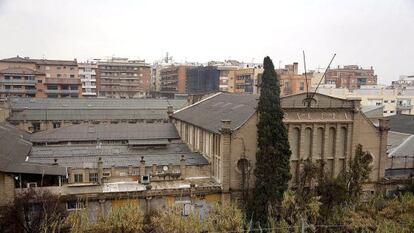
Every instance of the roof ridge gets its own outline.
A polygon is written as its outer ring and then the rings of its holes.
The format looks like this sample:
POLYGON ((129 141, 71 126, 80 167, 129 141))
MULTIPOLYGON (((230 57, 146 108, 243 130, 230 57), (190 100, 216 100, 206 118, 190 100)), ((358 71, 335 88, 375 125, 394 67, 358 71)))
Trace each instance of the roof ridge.
POLYGON ((212 95, 193 104, 190 105, 176 111, 173 113, 175 114, 182 111, 194 106, 195 106, 203 102, 219 95, 223 93, 222 92, 218 92, 218 93, 212 95))
POLYGON ((414 135, 410 135, 412 136, 407 137, 401 144, 396 147, 389 153, 388 157, 394 156, 392 155, 407 143, 413 138, 414 138, 414 135))

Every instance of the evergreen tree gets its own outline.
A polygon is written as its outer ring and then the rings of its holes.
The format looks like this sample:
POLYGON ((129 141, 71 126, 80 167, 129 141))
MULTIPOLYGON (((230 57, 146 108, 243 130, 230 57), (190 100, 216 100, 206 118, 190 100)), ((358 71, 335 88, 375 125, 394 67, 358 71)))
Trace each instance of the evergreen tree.
POLYGON ((282 120, 284 115, 280 102, 280 90, 279 81, 273 65, 272 61, 269 57, 265 57, 264 62, 264 71, 260 88, 260 97, 257 110, 259 119, 257 126, 257 130, 258 149, 256 155, 256 167, 254 172, 256 179, 254 194, 252 199, 249 204, 250 215, 253 219, 255 223, 260 223, 261 227, 266 226, 271 213, 270 208, 280 204, 283 198, 284 193, 288 187, 288 182, 291 177, 289 164, 291 153, 288 140, 288 135, 287 130, 282 120))

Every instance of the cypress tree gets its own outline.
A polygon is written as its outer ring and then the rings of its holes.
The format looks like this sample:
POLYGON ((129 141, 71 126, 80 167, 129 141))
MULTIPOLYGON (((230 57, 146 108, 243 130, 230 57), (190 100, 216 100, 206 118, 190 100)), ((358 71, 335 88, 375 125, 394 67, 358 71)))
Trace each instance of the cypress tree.
POLYGON ((254 172, 256 179, 254 194, 249 204, 250 215, 255 223, 260 223, 261 227, 266 226, 270 214, 269 207, 278 205, 281 201, 283 197, 283 193, 287 190, 289 181, 291 177, 289 164, 291 153, 288 140, 288 135, 287 130, 282 120, 284 115, 280 102, 280 89, 279 82, 272 60, 268 57, 264 57, 264 71, 260 88, 260 97, 257 110, 259 120, 257 126, 257 132, 258 148, 256 154, 256 167, 254 172))

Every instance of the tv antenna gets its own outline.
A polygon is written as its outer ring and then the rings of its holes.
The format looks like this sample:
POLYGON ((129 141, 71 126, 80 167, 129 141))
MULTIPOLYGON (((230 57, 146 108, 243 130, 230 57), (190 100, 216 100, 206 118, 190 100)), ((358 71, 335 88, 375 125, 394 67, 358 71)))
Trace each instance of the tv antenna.
MULTIPOLYGON (((336 52, 331 59, 323 74, 322 78, 319 80, 318 84, 315 89, 313 93, 310 93, 308 89, 308 87, 306 87, 306 97, 303 101, 304 105, 308 108, 310 108, 312 104, 312 103, 316 103, 316 101, 314 98, 315 95, 322 81, 325 78, 326 74, 330 67, 333 61, 336 56, 336 52)), ((307 82, 306 65, 305 57, 305 53, 303 50, 303 55, 305 70, 305 76, 306 84, 307 86, 307 82)))

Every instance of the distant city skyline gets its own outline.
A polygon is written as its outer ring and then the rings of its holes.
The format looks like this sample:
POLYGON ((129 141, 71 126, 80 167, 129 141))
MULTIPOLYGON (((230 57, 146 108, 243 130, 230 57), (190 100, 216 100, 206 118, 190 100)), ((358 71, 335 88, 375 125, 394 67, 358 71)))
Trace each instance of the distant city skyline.
POLYGON ((276 66, 299 62, 300 71, 303 71, 302 50, 306 52, 308 70, 326 66, 334 53, 338 54, 332 66, 356 64, 365 68, 374 67, 380 83, 388 84, 402 75, 414 75, 414 64, 412 58, 414 51, 414 2, 410 0, 400 0, 332 1, 322 0, 310 1, 300 0, 292 2, 259 0, 255 1, 190 1, 180 0, 176 1, 144 0, 140 1, 80 0, 66 1, 46 0, 42 1, 22 0, 0 0, 0 28, 2 32, 0 58, 12 57, 17 55, 36 58, 85 60, 113 56, 144 59, 148 62, 161 59, 168 52, 178 62, 188 61, 205 62, 212 60, 233 59, 246 62, 262 62, 264 56, 269 55, 276 66))

